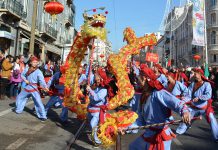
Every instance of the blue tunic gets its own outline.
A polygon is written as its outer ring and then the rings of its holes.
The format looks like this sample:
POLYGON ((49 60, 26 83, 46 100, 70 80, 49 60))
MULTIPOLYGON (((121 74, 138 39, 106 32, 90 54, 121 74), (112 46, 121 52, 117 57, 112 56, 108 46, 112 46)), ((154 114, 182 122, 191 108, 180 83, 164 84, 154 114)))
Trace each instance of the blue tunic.
POLYGON ((36 113, 39 119, 40 118, 47 119, 46 114, 44 106, 41 100, 40 94, 38 90, 38 84, 37 86, 38 82, 43 88, 47 88, 47 86, 43 76, 42 72, 38 69, 33 72, 28 76, 26 76, 28 69, 25 69, 21 75, 22 78, 29 81, 30 84, 24 86, 24 90, 22 90, 20 94, 17 96, 16 101, 16 110, 15 110, 17 114, 23 113, 22 112, 27 101, 29 97, 32 97, 33 101, 34 101, 36 113))
POLYGON ((25 89, 30 90, 36 89, 38 88, 37 85, 31 85, 32 84, 38 84, 39 82, 40 86, 43 86, 41 87, 45 88, 47 87, 46 83, 44 79, 44 77, 41 71, 41 70, 38 69, 36 70, 27 77, 26 78, 26 74, 29 68, 28 68, 24 70, 21 75, 22 79, 28 80, 30 83, 30 85, 27 85, 24 86, 25 89))
POLYGON ((53 75, 53 71, 51 67, 48 67, 47 63, 44 67, 45 70, 49 70, 53 75))
POLYGON ((56 72, 50 79, 47 84, 49 89, 50 87, 50 86, 54 84, 55 89, 57 89, 59 93, 63 94, 64 90, 64 85, 63 84, 59 84, 59 79, 61 75, 61 73, 60 72, 56 72))
POLYGON ((167 88, 168 82, 168 81, 165 75, 163 74, 162 74, 156 79, 165 87, 163 88, 167 88))
MULTIPOLYGON (((90 94, 89 99, 90 99, 90 103, 88 107, 89 110, 99 110, 101 109, 94 106, 99 106, 106 105, 107 101, 106 100, 107 93, 107 89, 101 88, 102 87, 98 87, 94 90, 90 90, 90 94)), ((95 112, 93 113, 88 113, 88 118, 90 121, 90 125, 92 129, 97 126, 98 126, 99 120, 99 118, 100 112, 95 112)), ((94 134, 94 141, 97 143, 101 143, 101 142, 98 138, 97 133, 97 129, 96 127, 94 134)))
POLYGON ((165 90, 159 90, 161 91, 154 90, 147 100, 142 113, 137 121, 137 124, 141 126, 143 125, 147 125, 156 123, 160 123, 164 122, 168 119, 169 115, 168 110, 170 109, 180 114, 182 113, 182 111, 185 102, 181 101, 177 98, 165 90))
POLYGON ((85 81, 87 80, 87 78, 85 74, 81 74, 81 76, 79 78, 78 83, 80 84, 85 81))
MULTIPOLYGON (((196 102, 191 101, 191 104, 198 108, 190 108, 191 114, 191 118, 196 117, 194 116, 204 115, 206 114, 206 110, 209 98, 210 100, 212 95, 212 90, 211 86, 209 82, 204 82, 199 88, 194 91, 195 82, 193 82, 189 87, 189 95, 190 99, 198 98, 200 99, 196 102)), ((207 116, 210 121, 209 123, 210 125, 214 140, 218 140, 218 124, 213 112, 209 112, 207 115, 209 116, 207 116)), ((184 123, 180 123, 180 124, 176 131, 178 134, 182 134, 185 133, 188 128, 188 126, 184 123)))
POLYGON ((105 105, 107 101, 106 100, 107 93, 107 89, 102 88, 98 87, 94 90, 90 90, 90 97, 89 95, 90 102, 89 107, 94 106, 98 106, 105 105))
POLYGON ((192 90, 194 89, 195 82, 193 82, 188 88, 190 92, 189 91, 189 96, 192 100, 193 99, 197 97, 199 98, 198 102, 192 102, 191 100, 191 103, 195 106, 199 108, 202 108, 206 106, 207 104, 207 102, 210 98, 211 100, 212 94, 212 90, 211 86, 209 82, 204 82, 196 91, 192 90))
POLYGON ((171 94, 175 96, 182 96, 184 99, 181 100, 187 101, 186 102, 190 100, 189 94, 189 90, 188 89, 185 85, 178 81, 177 80, 171 93, 171 94))
MULTIPOLYGON (((176 112, 182 116, 182 112, 188 111, 187 107, 185 106, 184 101, 181 101, 177 98, 165 90, 159 90, 161 91, 154 90, 148 98, 142 112, 140 114, 135 124, 132 125, 132 127, 148 125, 152 124, 159 123, 167 122, 169 115, 169 109, 170 109, 176 112)), ((132 150, 142 150, 140 149, 148 150, 149 148, 149 143, 145 141, 142 137, 138 137, 134 142, 130 144, 129 149, 132 150)), ((145 137, 150 137, 154 136, 157 132, 149 129, 146 129, 145 133, 142 135, 145 137)), ((170 150, 171 140, 167 140, 169 141, 164 141, 164 148, 168 150, 169 148, 170 150)), ((168 128, 165 130, 166 135, 170 135, 172 132, 170 128, 168 128)), ((162 129, 167 127, 167 125, 163 126, 155 127, 156 128, 162 129)))
MULTIPOLYGON (((55 105, 53 104, 58 104, 62 107, 62 111, 60 115, 60 119, 62 122, 67 121, 68 117, 68 108, 63 105, 63 101, 60 96, 53 94, 55 95, 51 96, 45 107, 46 113, 46 115, 51 106, 55 105)), ((58 89, 58 94, 64 94, 64 86, 63 84, 59 84, 59 80, 61 76, 61 73, 60 72, 56 72, 51 78, 48 83, 48 87, 51 87, 49 86, 54 85, 54 87, 57 91, 58 89)))
MULTIPOLYGON (((84 81, 88 80, 87 76, 84 74, 82 74, 79 78, 78 83, 79 81, 79 85, 80 84, 84 81)), ((91 86, 94 82, 94 75, 95 74, 91 73, 90 78, 90 84, 91 86)))

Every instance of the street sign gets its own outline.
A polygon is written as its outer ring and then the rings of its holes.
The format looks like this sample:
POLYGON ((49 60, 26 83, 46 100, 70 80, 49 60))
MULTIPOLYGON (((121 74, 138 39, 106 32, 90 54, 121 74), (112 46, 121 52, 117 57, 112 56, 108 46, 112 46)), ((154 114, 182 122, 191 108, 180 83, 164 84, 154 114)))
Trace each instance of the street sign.
POLYGON ((150 53, 148 52, 147 51, 145 60, 149 62, 151 62, 158 63, 159 59, 159 58, 158 54, 154 53, 150 53))

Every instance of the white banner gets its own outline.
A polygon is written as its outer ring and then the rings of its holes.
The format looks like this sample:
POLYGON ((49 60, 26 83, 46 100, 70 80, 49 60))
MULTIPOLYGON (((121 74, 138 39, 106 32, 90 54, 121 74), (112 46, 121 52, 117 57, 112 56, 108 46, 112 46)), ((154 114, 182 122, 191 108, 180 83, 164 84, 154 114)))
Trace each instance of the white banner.
POLYGON ((193 28, 193 39, 192 44, 195 45, 201 46, 205 46, 204 31, 205 20, 204 19, 204 0, 191 0, 193 4, 193 15, 192 13, 193 18, 192 22, 193 28))

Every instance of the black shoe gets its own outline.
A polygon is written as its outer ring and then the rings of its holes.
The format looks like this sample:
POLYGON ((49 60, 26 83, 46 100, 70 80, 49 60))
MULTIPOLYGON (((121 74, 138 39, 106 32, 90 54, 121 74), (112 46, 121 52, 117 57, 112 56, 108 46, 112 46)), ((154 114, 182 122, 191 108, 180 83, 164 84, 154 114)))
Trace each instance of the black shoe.
POLYGON ((39 120, 42 122, 44 122, 48 119, 44 118, 39 118, 39 120))
POLYGON ((93 148, 99 148, 101 144, 99 143, 95 143, 94 141, 93 146, 93 148))

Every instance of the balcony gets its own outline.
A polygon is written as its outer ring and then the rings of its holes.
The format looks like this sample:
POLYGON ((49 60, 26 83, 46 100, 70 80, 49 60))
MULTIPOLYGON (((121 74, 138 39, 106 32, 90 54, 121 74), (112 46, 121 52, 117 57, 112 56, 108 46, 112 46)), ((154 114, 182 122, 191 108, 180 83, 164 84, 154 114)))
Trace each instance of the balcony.
POLYGON ((69 17, 65 19, 66 21, 66 25, 65 23, 66 27, 73 26, 74 26, 74 21, 72 16, 70 15, 71 16, 67 16, 69 17))
POLYGON ((41 29, 40 33, 42 37, 42 40, 44 38, 46 40, 51 39, 49 40, 55 41, 57 38, 57 30, 56 30, 52 27, 50 27, 52 26, 46 23, 44 23, 44 25, 39 24, 41 25, 39 25, 41 29))
POLYGON ((214 51, 217 51, 218 49, 218 44, 208 44, 208 50, 212 51, 210 50, 214 51))
POLYGON ((218 23, 214 22, 214 23, 207 24, 207 28, 209 29, 214 28, 218 28, 218 23))
POLYGON ((65 42, 65 44, 72 44, 72 40, 67 39, 65 42))
POLYGON ((22 18, 26 18, 26 14, 27 13, 23 12, 23 5, 19 2, 16 0, 3 0, 5 1, 0 1, 0 13, 2 13, 6 15, 5 18, 8 19, 8 18, 16 20, 20 20, 22 18))

